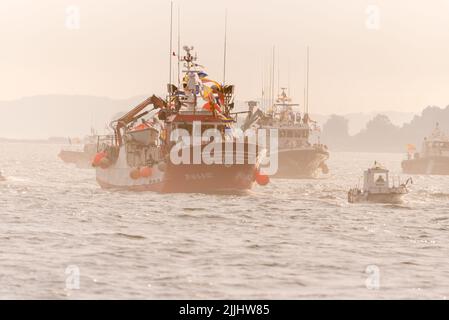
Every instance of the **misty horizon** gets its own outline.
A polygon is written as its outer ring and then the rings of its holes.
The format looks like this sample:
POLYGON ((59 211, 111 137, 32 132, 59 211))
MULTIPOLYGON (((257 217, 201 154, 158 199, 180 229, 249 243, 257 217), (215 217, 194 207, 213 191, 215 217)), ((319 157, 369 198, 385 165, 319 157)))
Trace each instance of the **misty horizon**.
MULTIPOLYGON (((0 116, 19 118, 24 127, 18 127, 13 123, 5 123, 0 129, 0 138, 29 140, 34 139, 43 140, 56 137, 83 137, 89 134, 93 128, 100 134, 105 133, 105 127, 119 114, 143 101, 149 95, 141 95, 130 97, 126 99, 114 99, 110 97, 75 95, 36 95, 10 101, 0 101, 0 116), (69 125, 66 124, 69 116, 71 120, 69 125), (65 122, 63 126, 58 125, 65 122)), ((394 125, 400 126, 410 121, 415 116, 421 114, 425 107, 418 112, 404 112, 392 110, 378 111, 363 111, 347 113, 320 113, 310 110, 312 116, 318 123, 322 127, 332 114, 347 117, 349 121, 349 134, 357 134, 365 127, 366 123, 379 114, 384 114, 388 116, 394 125)), ((247 105, 245 101, 236 100, 236 111, 247 111, 247 105)), ((301 103, 297 110, 303 113, 303 107, 301 103)))
MULTIPOLYGON (((174 51, 177 51, 177 8, 180 7, 181 43, 195 46, 202 62, 211 77, 221 81, 223 74, 224 11, 228 11, 227 81, 236 85, 237 99, 244 101, 257 98, 268 82, 272 49, 275 45, 275 87, 290 87, 292 98, 301 104, 303 99, 306 47, 310 47, 310 105, 316 114, 331 114, 395 110, 405 112, 419 112, 427 105, 446 106, 449 102, 449 93, 446 89, 449 77, 448 47, 445 40, 445 31, 449 24, 445 13, 449 8, 449 3, 437 0, 433 6, 424 6, 418 1, 401 1, 376 3, 374 9, 371 1, 350 1, 343 7, 329 0, 313 1, 242 2, 230 1, 212 6, 206 1, 198 0, 187 3, 181 1, 175 2, 174 23, 174 51)), ((134 1, 125 5, 123 1, 99 1, 93 6, 85 0, 71 1, 47 1, 6 0, 0 5, 0 9, 9 12, 0 23, 4 44, 0 66, 2 70, 0 101, 12 101, 28 96, 53 95, 90 95, 120 99, 163 92, 168 81, 169 23, 169 1, 134 1), (79 27, 70 28, 70 10, 74 5, 79 11, 79 27), (118 22, 126 20, 126 29, 118 22)))
MULTIPOLYGON (((295 300, 376 300, 447 299, 449 284, 448 242, 449 220, 449 0, 420 1, 416 0, 226 0, 0 0, 0 39, 0 238, 3 244, 0 262, 0 300, 143 300, 151 318, 208 319, 278 319, 307 313, 295 300)), ((315 302, 311 310, 315 314, 336 308, 317 308, 315 302)), ((84 312, 84 304, 74 312, 84 312)))

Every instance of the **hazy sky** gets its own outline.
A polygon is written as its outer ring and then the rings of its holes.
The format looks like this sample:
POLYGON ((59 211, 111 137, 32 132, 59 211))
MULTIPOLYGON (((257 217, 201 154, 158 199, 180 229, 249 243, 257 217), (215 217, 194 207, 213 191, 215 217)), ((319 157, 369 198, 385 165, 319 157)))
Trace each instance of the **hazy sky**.
MULTIPOLYGON (((224 12, 228 8, 228 60, 227 79, 236 84, 238 100, 252 99, 260 96, 263 70, 267 73, 271 47, 275 44, 280 54, 281 72, 281 87, 290 84, 292 94, 301 104, 303 99, 305 47, 309 44, 311 53, 310 104, 315 113, 340 113, 377 110, 417 111, 428 105, 449 105, 449 0, 346 0, 342 1, 328 0, 228 0, 224 1, 174 0, 176 23, 177 5, 181 8, 182 44, 195 45, 202 63, 213 78, 222 80, 224 12), (371 4, 377 6, 380 14, 376 20, 375 8, 369 9, 371 4)), ((0 100, 16 99, 24 96, 47 94, 84 94, 122 98, 143 94, 162 93, 168 80, 169 15, 170 1, 163 0, 0 0, 0 40, 0 100), (74 30, 67 27, 69 6, 77 6, 80 10, 80 28, 74 30)))

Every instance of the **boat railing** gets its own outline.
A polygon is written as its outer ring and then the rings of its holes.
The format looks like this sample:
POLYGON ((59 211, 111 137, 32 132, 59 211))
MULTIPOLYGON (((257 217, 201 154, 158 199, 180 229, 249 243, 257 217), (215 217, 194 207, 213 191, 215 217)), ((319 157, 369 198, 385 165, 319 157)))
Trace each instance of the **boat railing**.
POLYGON ((107 147, 116 146, 116 139, 115 135, 101 135, 97 136, 97 144, 96 142, 97 148, 97 152, 99 152, 103 150, 107 147))

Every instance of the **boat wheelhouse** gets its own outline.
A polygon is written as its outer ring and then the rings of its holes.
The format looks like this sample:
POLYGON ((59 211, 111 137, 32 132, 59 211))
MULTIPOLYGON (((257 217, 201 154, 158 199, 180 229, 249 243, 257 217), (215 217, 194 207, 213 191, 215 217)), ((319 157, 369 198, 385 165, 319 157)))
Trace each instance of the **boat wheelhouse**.
POLYGON ((408 193, 407 185, 412 182, 411 178, 402 184, 399 179, 396 186, 393 180, 393 184, 391 187, 390 174, 389 170, 383 167, 376 162, 375 162, 374 166, 364 171, 363 182, 363 188, 357 187, 350 189, 348 193, 348 202, 352 203, 361 202, 397 203, 401 202, 404 195, 408 193))
POLYGON ((424 138, 421 149, 421 152, 416 152, 414 146, 409 145, 407 156, 407 159, 402 162, 402 166, 404 173, 415 174, 444 175, 449 175, 449 140, 445 134, 441 130, 438 123, 429 137, 424 138))

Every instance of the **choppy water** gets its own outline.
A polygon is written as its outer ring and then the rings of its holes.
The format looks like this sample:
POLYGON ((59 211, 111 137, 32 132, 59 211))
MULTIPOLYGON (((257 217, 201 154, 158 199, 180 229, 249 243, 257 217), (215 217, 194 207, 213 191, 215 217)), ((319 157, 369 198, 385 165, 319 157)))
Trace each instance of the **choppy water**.
POLYGON ((308 180, 275 180, 267 187, 257 187, 250 194, 242 196, 168 195, 103 191, 96 184, 93 171, 77 169, 61 162, 56 157, 60 147, 54 145, 0 144, 0 168, 9 181, 0 183, 0 298, 50 298, 63 299, 96 298, 191 299, 214 298, 289 298, 428 298, 445 299, 449 294, 449 177, 414 177, 415 184, 403 205, 351 205, 346 202, 347 189, 356 183, 363 170, 378 159, 394 172, 400 172, 401 154, 333 153, 329 162, 332 174, 328 179, 308 180), (69 289, 76 285, 76 267, 80 273, 79 290, 69 289))

